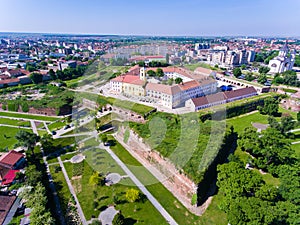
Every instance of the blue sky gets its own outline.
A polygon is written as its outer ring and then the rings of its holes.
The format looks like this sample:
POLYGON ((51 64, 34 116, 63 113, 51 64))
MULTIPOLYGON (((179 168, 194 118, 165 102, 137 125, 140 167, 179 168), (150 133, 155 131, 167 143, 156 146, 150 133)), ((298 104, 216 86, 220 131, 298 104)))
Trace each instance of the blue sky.
POLYGON ((105 34, 159 35, 180 35, 184 36, 223 35, 261 35, 300 36, 300 0, 199 0, 88 0, 0 0, 1 15, 0 16, 0 32, 28 32, 105 34))

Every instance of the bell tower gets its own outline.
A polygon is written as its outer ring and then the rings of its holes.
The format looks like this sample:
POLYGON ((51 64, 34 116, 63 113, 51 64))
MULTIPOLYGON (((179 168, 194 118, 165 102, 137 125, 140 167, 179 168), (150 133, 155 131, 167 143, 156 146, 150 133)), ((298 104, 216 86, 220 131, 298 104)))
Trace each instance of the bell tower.
POLYGON ((146 74, 145 67, 141 67, 140 70, 140 79, 144 81, 146 81, 146 74))

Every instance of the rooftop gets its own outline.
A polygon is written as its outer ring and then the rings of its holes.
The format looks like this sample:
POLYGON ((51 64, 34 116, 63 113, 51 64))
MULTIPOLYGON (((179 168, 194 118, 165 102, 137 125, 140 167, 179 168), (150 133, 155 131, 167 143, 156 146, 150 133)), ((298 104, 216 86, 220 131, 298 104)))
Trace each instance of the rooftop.
POLYGON ((17 152, 13 150, 11 151, 6 154, 2 156, 1 155, 0 161, 0 165, 12 167, 13 166, 22 158, 25 156, 21 153, 17 152))

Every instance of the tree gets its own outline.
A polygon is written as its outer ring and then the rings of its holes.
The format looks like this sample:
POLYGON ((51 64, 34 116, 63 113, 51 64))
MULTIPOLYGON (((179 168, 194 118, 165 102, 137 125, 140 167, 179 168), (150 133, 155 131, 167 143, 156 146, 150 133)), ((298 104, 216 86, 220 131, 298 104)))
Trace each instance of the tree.
POLYGON ((31 165, 27 167, 25 172, 26 180, 26 184, 29 186, 35 187, 37 184, 38 183, 42 181, 42 173, 39 171, 37 169, 35 165, 31 165))
POLYGON ((54 224, 54 220, 51 216, 51 213, 47 211, 46 207, 47 203, 46 191, 44 186, 40 183, 37 183, 35 186, 29 189, 25 189, 21 195, 26 201, 26 206, 30 208, 32 208, 32 212, 30 214, 30 224, 37 225, 45 224, 50 225, 54 224))
POLYGON ((288 115, 285 115, 281 117, 281 121, 279 124, 273 116, 269 117, 268 120, 269 123, 271 128, 273 128, 279 131, 280 131, 281 134, 286 135, 287 135, 287 132, 295 128, 296 124, 292 116, 288 115))
POLYGON ((108 140, 108 138, 106 134, 102 134, 100 138, 104 145, 106 145, 106 144, 108 140))
POLYGON ((52 80, 56 80, 57 78, 57 77, 53 69, 50 69, 49 72, 49 74, 52 80))
POLYGON ((257 81, 259 82, 257 83, 264 84, 267 82, 267 78, 266 74, 260 74, 257 81))
POLYGON ((120 212, 116 214, 112 222, 113 225, 124 225, 125 224, 125 220, 124 216, 120 213, 122 212, 120 212))
POLYGON ((34 84, 37 84, 42 82, 43 80, 43 75, 39 73, 32 73, 30 76, 30 78, 34 84))
POLYGON ((165 76, 164 75, 164 73, 162 69, 161 68, 157 68, 156 72, 156 76, 161 77, 165 76))
POLYGON ((297 121, 300 122, 300 110, 297 114, 297 121))
POLYGON ((259 66, 259 73, 262 74, 267 74, 270 70, 270 68, 265 66, 261 66, 260 68, 259 66))
POLYGON ((93 186, 104 185, 105 178, 98 172, 94 172, 89 179, 89 185, 93 186))
POLYGON ((273 128, 277 130, 280 130, 281 128, 281 126, 273 116, 269 116, 271 117, 268 117, 268 122, 271 128, 273 128))
POLYGON ((245 70, 246 69, 246 65, 244 64, 242 64, 241 67, 242 70, 245 70))
POLYGON ((155 77, 156 75, 155 71, 151 70, 148 70, 147 73, 147 75, 151 77, 155 77))
POLYGON ((295 128, 296 124, 296 122, 295 122, 293 117, 289 115, 285 115, 287 116, 282 116, 281 119, 281 130, 280 130, 282 134, 286 134, 289 131, 295 128))
POLYGON ((183 82, 182 78, 178 77, 175 79, 175 83, 178 84, 182 84, 183 82))
POLYGON ((262 107, 258 107, 260 113, 264 115, 267 115, 274 116, 278 114, 279 107, 278 102, 278 100, 272 97, 271 97, 264 99, 264 106, 262 107))
POLYGON ((24 130, 20 130, 15 136, 15 137, 18 141, 18 144, 25 147, 29 150, 31 150, 33 155, 34 155, 34 148, 37 142, 39 141, 40 137, 35 134, 24 130))
POLYGON ((26 65, 26 70, 30 71, 28 72, 32 72, 36 71, 36 67, 29 64, 26 65))
POLYGON ((97 220, 93 220, 91 224, 92 225, 102 225, 101 221, 97 220))
POLYGON ((233 69, 233 75, 236 77, 238 77, 242 75, 242 72, 240 68, 237 67, 233 69))
POLYGON ((168 79, 167 83, 168 85, 172 85, 174 81, 174 80, 175 79, 172 78, 168 79))
POLYGON ((140 192, 138 190, 131 188, 132 189, 128 189, 126 192, 125 196, 128 202, 134 202, 138 200, 140 196, 140 192))

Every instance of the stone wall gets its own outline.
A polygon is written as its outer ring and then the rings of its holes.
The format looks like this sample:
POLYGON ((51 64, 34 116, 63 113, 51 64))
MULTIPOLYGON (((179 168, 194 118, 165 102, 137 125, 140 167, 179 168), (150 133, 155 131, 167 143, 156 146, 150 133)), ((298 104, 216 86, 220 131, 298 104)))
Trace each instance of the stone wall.
POLYGON ((130 134, 127 143, 124 143, 124 134, 127 128, 122 126, 119 129, 115 137, 136 159, 154 175, 155 175, 166 188, 188 209, 193 213, 197 215, 201 215, 205 209, 191 205, 191 199, 193 195, 197 192, 197 185, 186 176, 178 171, 175 167, 169 160, 162 157, 157 151, 151 150, 150 146, 145 143, 143 139, 138 136, 133 130, 129 130, 130 134))

